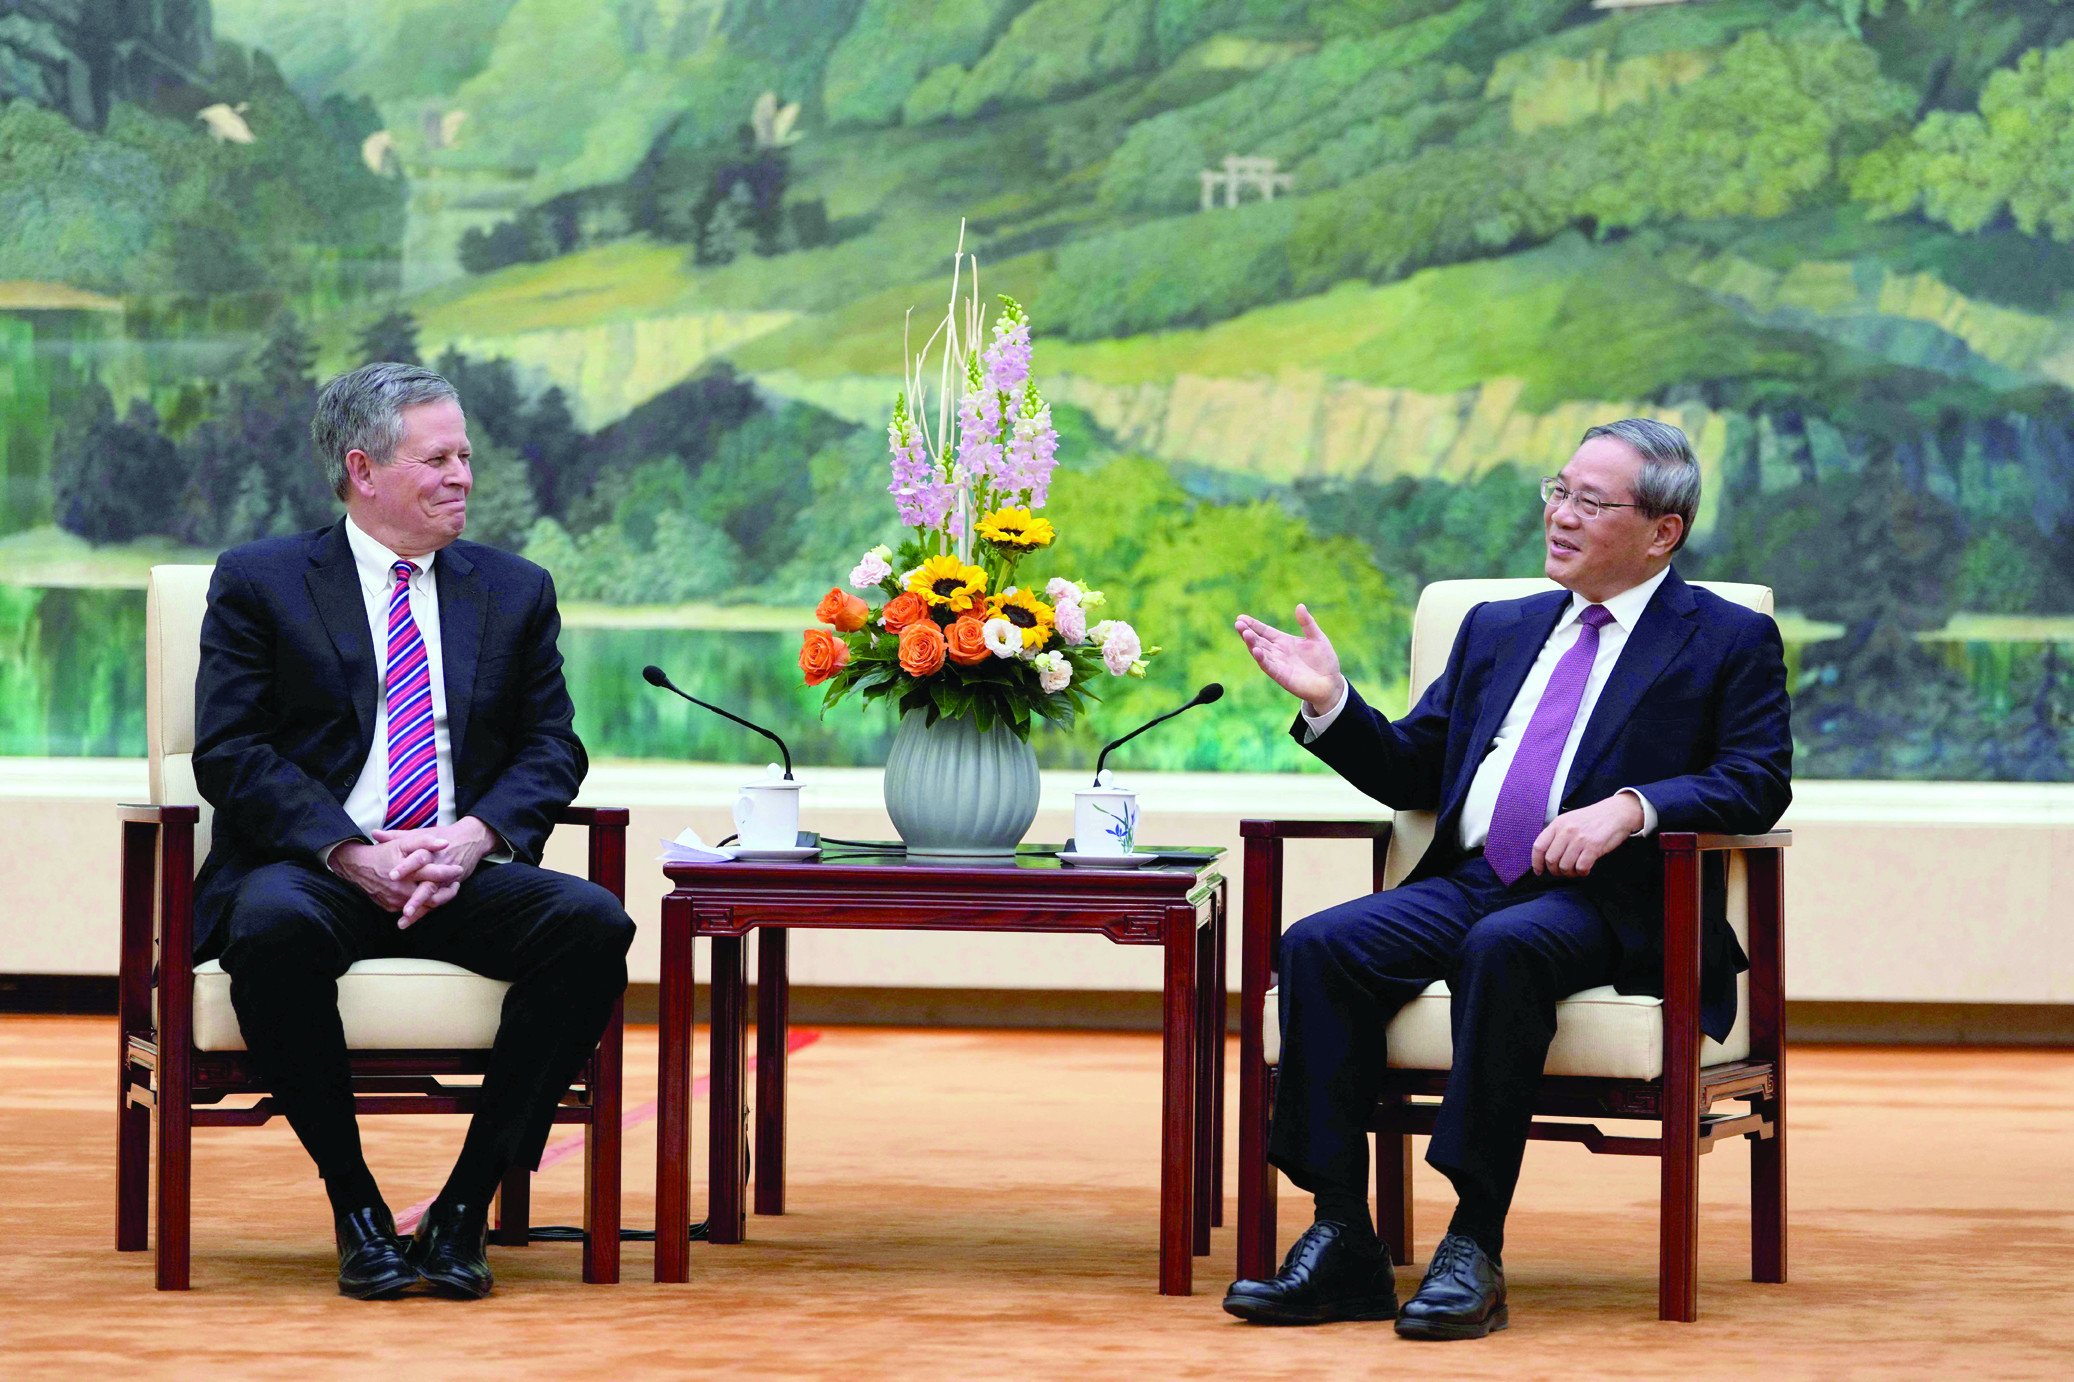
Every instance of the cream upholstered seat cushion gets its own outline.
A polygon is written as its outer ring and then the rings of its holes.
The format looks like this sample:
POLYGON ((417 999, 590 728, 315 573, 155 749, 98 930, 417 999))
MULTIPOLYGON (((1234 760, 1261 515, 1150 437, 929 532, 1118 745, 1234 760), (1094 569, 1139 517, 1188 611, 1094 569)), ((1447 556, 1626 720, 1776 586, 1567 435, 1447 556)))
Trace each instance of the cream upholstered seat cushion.
MULTIPOLYGON (((1544 1066, 1546 1075, 1654 1080, 1663 1073, 1662 999, 1618 993, 1608 985, 1576 993, 1557 1005, 1557 1031, 1544 1066)), ((1411 699, 1415 700, 1443 670, 1463 618, 1478 603, 1519 598, 1559 588, 1549 579, 1505 579, 1438 581, 1424 587, 1415 613, 1409 675, 1411 699)), ((1449 989, 1444 982, 1432 984, 1401 1010, 1387 1031, 1388 1065, 1395 1069, 1448 1070, 1452 1062, 1449 989)), ((1435 821, 1431 812, 1395 812, 1384 877, 1386 888, 1402 882, 1433 840, 1435 821)), ((1703 1041, 1700 1063, 1710 1065, 1741 1059, 1749 1055, 1747 976, 1738 976, 1738 1018, 1724 1042, 1703 1041)), ((1731 855, 1727 881, 1727 920, 1747 949, 1747 879, 1741 856, 1731 855)), ((1771 588, 1755 584, 1694 582, 1727 601, 1769 614, 1774 606, 1771 588)), ((1271 988, 1266 996, 1264 1024, 1267 1060, 1277 1063, 1280 1052, 1279 992, 1271 988)))
MULTIPOLYGON (((1573 995, 1557 1005, 1557 1030, 1544 1066, 1545 1075, 1650 1080, 1660 1078, 1664 1069, 1662 1001, 1653 997, 1620 994, 1610 986, 1597 986, 1573 995)), ((1435 982, 1404 1007, 1388 1027, 1387 1038, 1388 1066, 1393 1069, 1444 1071, 1452 1066, 1450 993, 1445 982, 1435 982)), ((1703 1041, 1701 1065, 1712 1065, 1744 1058, 1750 1053, 1747 1019, 1742 1012, 1725 1042, 1703 1041)), ((1278 1063, 1280 1051, 1279 992, 1271 988, 1266 999, 1265 1040, 1269 1063, 1278 1063)))
MULTIPOLYGON (((508 985, 445 962, 421 959, 385 958, 358 961, 338 980, 338 1003, 349 1050, 438 1049, 488 1049, 494 1042, 508 985)), ((194 1048, 204 1051, 241 1051, 247 1049, 230 998, 230 976, 213 960, 196 966, 193 996, 194 1048)))
MULTIPOLYGON (((339 1006, 350 1050, 485 1049, 493 1045, 508 984, 444 962, 391 958, 356 962, 338 982, 339 1006)), ((152 803, 198 805, 201 809, 195 844, 196 865, 207 857, 214 812, 199 796, 192 765, 200 633, 213 566, 165 565, 152 568, 147 594, 146 655, 148 767, 152 803)), ((202 1051, 237 1051, 246 1049, 229 997, 229 977, 215 960, 194 967, 194 1046, 202 1051)))

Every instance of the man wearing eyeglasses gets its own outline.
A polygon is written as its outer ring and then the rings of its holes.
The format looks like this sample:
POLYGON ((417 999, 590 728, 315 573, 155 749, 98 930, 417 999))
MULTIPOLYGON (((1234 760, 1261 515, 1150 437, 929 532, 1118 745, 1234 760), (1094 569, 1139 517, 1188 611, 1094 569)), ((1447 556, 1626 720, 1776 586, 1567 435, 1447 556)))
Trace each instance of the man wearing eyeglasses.
MULTIPOLYGON (((1330 640, 1301 604, 1294 634, 1241 615, 1236 628, 1264 673, 1304 703, 1291 733, 1356 787, 1396 809, 1437 812, 1436 841, 1401 885, 1307 917, 1283 934, 1278 965, 1283 1032, 1269 1159, 1315 1198, 1316 1216, 1273 1278, 1234 1282, 1223 1308, 1249 1322, 1302 1323, 1396 1317, 1399 1335, 1429 1339, 1478 1338, 1507 1325, 1502 1238, 1560 999, 1594 985, 1661 993, 1661 864, 1639 841, 1660 829, 1753 834, 1774 826, 1790 799, 1791 746, 1782 640, 1773 620, 1686 584, 1671 566, 1699 508, 1701 475, 1684 433, 1660 422, 1633 418, 1591 428, 1560 473, 1542 482, 1546 573, 1565 590, 1476 606, 1464 619, 1444 670, 1404 717, 1391 721, 1366 704, 1343 676, 1330 640), (1387 1065, 1383 1036, 1394 1013, 1436 979, 1449 983, 1455 1054, 1426 1159, 1454 1182, 1459 1205, 1416 1294, 1398 1310, 1390 1261, 1369 1219, 1367 1127, 1387 1065)), ((1702 1029, 1719 1040, 1735 1022, 1735 976, 1748 964, 1713 897, 1703 940, 1702 1029)))

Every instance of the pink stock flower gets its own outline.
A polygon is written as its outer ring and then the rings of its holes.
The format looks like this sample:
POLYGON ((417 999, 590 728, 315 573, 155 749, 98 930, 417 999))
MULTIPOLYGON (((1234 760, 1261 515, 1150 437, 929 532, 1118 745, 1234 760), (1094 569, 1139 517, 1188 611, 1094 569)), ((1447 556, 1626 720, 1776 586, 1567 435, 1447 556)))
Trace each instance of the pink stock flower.
POLYGON ((993 342, 985 350, 983 363, 987 380, 996 391, 1012 395, 1023 386, 1029 375, 1032 351, 1030 327, 1019 306, 1004 298, 1005 308, 995 321, 993 342))

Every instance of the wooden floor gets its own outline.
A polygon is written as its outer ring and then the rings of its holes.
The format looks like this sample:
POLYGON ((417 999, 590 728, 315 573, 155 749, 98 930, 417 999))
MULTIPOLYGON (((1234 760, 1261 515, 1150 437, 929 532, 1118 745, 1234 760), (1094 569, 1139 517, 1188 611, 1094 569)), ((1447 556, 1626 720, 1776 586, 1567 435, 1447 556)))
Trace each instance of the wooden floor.
MULTIPOLYGON (((647 1245, 628 1245, 625 1285, 583 1287, 573 1245, 491 1250, 500 1285, 487 1302, 350 1303, 334 1294, 327 1211, 313 1174, 285 1128, 205 1130, 197 1138, 193 1292, 155 1294, 148 1255, 113 1251, 113 1025, 103 1019, 0 1017, 0 1375, 11 1377, 618 1377, 707 1374, 1321 1377, 1440 1370, 1453 1374, 1834 1377, 1951 1372, 1986 1377, 2074 1375, 2074 1053, 1807 1049, 1793 1053, 1792 1284, 1756 1287, 1745 1278, 1747 1155, 1738 1143, 1702 1161, 1701 1323, 1671 1326, 1654 1320, 1655 1162, 1533 1145, 1507 1247, 1513 1328, 1486 1341, 1445 1346, 1402 1343, 1382 1324, 1277 1331, 1240 1325, 1217 1309, 1233 1256, 1232 1229, 1219 1229, 1192 1299, 1155 1295, 1157 1038, 1123 1035, 830 1029, 793 1058, 792 1214, 752 1221, 746 1246, 694 1245, 690 1286, 653 1286, 647 1245)), ((459 1138, 454 1119, 372 1120, 369 1157, 398 1210, 436 1190, 459 1138)), ((537 1222, 575 1222, 582 1159, 570 1156, 539 1177, 537 1222)), ((652 1122, 628 1138, 629 1223, 652 1210, 652 1122)), ((653 1097, 655 1032, 629 1033, 629 1108, 653 1097)), ((1421 1256, 1444 1223, 1443 1182, 1420 1167, 1421 1256)), ((1282 1206, 1285 1226, 1308 1222, 1293 1194, 1282 1206)))

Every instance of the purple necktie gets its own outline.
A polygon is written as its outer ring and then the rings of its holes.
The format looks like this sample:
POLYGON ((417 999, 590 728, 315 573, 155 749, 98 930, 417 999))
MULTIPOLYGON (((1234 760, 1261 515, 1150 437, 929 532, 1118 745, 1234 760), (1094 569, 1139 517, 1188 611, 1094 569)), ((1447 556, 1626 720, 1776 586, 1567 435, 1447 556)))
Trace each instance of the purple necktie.
POLYGON ((1531 870, 1533 845, 1547 823, 1548 799, 1557 766, 1574 723, 1599 646, 1601 628, 1613 618, 1602 605, 1592 604, 1580 611, 1578 638, 1558 662, 1528 724, 1498 793, 1484 848, 1485 857, 1498 878, 1509 886, 1531 870))
POLYGON ((401 559, 392 565, 395 581, 389 605, 386 689, 389 800, 385 826, 393 830, 417 829, 435 824, 439 806, 436 743, 428 654, 409 606, 409 582, 417 568, 401 559))

